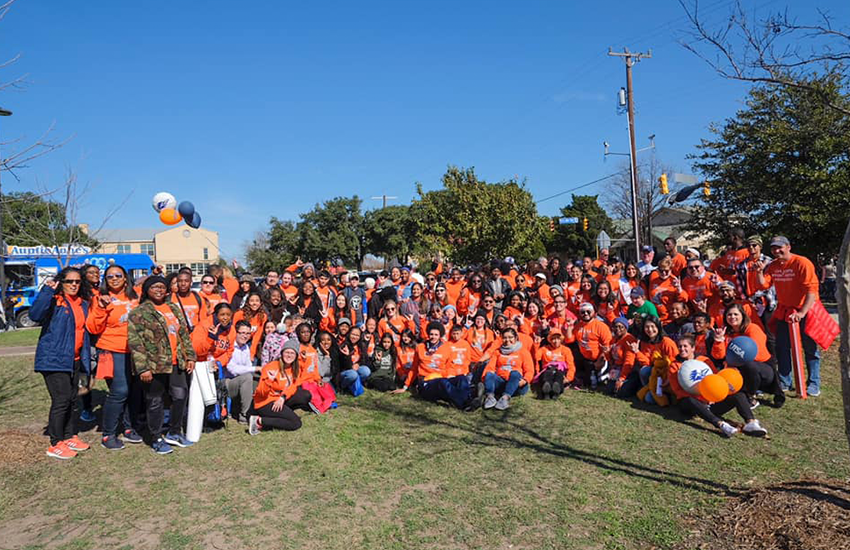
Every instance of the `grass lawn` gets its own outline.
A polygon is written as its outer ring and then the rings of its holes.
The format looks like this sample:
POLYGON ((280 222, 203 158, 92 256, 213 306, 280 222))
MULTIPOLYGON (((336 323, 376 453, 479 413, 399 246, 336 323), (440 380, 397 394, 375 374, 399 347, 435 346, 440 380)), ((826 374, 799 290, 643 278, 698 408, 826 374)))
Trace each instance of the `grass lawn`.
POLYGON ((19 329, 0 333, 0 347, 33 346, 37 343, 40 332, 40 328, 33 328, 29 329, 19 329))
MULTIPOLYGON (((509 548, 670 548, 688 536, 684 517, 722 515, 728 498, 762 485, 801 478, 848 479, 850 471, 838 380, 837 351, 831 351, 823 365, 823 396, 803 402, 792 398, 780 411, 763 405, 755 412, 770 432, 770 440, 739 436, 727 441, 705 424, 600 395, 570 391, 559 402, 542 402, 523 396, 509 411, 466 414, 404 397, 368 392, 360 398, 341 397, 341 407, 324 416, 306 416, 302 430, 293 433, 269 432, 251 438, 234 422, 229 429, 205 435, 197 445, 161 458, 142 445, 111 453, 98 446, 73 461, 59 462, 43 456, 48 440, 41 435, 49 403, 41 377, 32 374, 31 358, 0 358, 0 438, 0 546, 7 548, 154 548, 177 549, 306 548, 310 549, 509 548)), ((98 438, 92 427, 81 436, 93 444, 98 438)))

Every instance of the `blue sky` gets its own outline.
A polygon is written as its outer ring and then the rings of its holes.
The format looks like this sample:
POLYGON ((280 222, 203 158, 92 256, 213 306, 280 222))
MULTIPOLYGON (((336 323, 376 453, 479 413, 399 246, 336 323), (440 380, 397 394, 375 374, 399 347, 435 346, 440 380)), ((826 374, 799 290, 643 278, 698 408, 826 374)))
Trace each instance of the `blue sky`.
MULTIPOLYGON (((479 176, 492 182, 519 175, 538 200, 617 170, 618 158, 603 161, 602 142, 607 139, 615 150, 628 150, 626 118, 615 111, 615 93, 625 82, 623 61, 605 55, 609 47, 653 51, 653 58, 639 63, 634 70, 638 147, 654 132, 659 160, 688 172, 687 159, 711 123, 735 114, 747 87, 724 80, 676 42, 686 28, 683 10, 675 0, 647 2, 310 2, 136 2, 19 0, 0 24, 0 57, 22 56, 15 66, 0 70, 0 82, 26 72, 30 83, 25 90, 0 92, 0 105, 16 113, 0 122, 1 138, 35 138, 53 122, 58 136, 75 136, 68 145, 19 172, 20 182, 4 177, 4 191, 58 183, 69 167, 92 186, 79 220, 98 225, 106 212, 135 190, 110 227, 160 227, 149 198, 162 189, 194 203, 208 229, 219 231, 223 256, 241 256, 245 243, 274 216, 291 220, 327 198, 359 194, 368 209, 380 205, 369 197, 385 193, 409 204, 418 180, 427 189, 437 188, 447 165, 474 166, 479 176)), ((718 21, 727 15, 729 0, 701 2, 708 19, 718 21)), ((541 214, 552 215, 570 199, 566 196, 539 204, 541 214)), ((785 8, 785 2, 750 2, 761 14, 785 8)), ((841 16, 840 0, 815 3, 841 16)), ((602 185, 579 193, 601 193, 602 185)))

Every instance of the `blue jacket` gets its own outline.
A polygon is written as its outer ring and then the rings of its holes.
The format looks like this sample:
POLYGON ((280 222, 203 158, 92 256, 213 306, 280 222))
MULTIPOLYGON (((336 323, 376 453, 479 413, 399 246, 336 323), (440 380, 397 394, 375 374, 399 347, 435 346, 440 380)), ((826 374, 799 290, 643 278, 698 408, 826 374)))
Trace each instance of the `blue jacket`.
MULTIPOLYGON (((35 372, 73 372, 75 351, 75 319, 70 306, 66 304, 57 307, 54 290, 48 286, 44 285, 35 300, 29 312, 30 319, 42 325, 35 356, 35 372)), ((83 371, 88 374, 90 370, 90 340, 88 332, 84 331, 83 343, 80 355, 83 371)), ((83 299, 81 304, 84 314, 88 315, 89 303, 83 299)))

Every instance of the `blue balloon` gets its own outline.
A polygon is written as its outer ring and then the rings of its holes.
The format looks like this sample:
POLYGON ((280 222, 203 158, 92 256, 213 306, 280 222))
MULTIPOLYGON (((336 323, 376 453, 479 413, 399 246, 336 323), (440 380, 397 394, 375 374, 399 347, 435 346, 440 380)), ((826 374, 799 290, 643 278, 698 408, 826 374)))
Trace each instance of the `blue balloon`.
POLYGON ((201 224, 201 217, 197 211, 194 211, 191 219, 187 218, 184 218, 186 224, 195 229, 199 228, 201 224))
POLYGON ((754 361, 758 353, 758 346, 754 340, 746 336, 738 336, 729 342, 726 354, 726 361, 727 365, 736 367, 754 361))
POLYGON ((178 206, 178 211, 183 218, 187 220, 191 220, 195 211, 194 205, 188 201, 181 201, 178 206))

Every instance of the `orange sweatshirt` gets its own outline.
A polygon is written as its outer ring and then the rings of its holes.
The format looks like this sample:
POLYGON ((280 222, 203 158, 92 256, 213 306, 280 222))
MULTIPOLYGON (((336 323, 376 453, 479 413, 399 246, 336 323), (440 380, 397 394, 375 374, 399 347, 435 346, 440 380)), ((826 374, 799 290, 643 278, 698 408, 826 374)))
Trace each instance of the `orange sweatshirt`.
POLYGON ((409 388, 413 384, 415 377, 414 361, 416 354, 416 347, 407 348, 405 347, 400 347, 396 364, 396 369, 397 377, 403 381, 403 385, 409 388))
POLYGON ((212 320, 210 319, 195 326, 192 332, 192 342, 198 361, 214 360, 220 362, 224 367, 228 364, 232 355, 236 335, 235 324, 231 323, 230 330, 223 332, 214 340, 209 337, 209 332, 213 326, 212 320))
POLYGON ((484 352, 492 343, 495 339, 495 335, 493 331, 486 327, 480 331, 473 327, 468 329, 464 338, 470 345, 470 358, 471 362, 479 362, 484 352))
POLYGON ((433 353, 427 353, 427 343, 422 343, 417 346, 414 361, 414 369, 417 378, 421 378, 427 381, 445 377, 446 367, 445 363, 447 362, 449 354, 445 344, 440 344, 433 353))
POLYGON ((96 348, 119 353, 125 353, 129 351, 127 343, 127 329, 129 312, 138 305, 138 300, 128 298, 124 292, 118 294, 109 294, 111 301, 105 308, 101 307, 97 299, 93 300, 86 322, 86 329, 93 335, 100 335, 96 343, 96 348))
POLYGON ((447 349, 448 355, 446 366, 445 376, 449 378, 468 374, 472 353, 472 349, 469 343, 462 339, 456 342, 450 340, 442 346, 447 349))
POLYGON ((254 408, 258 409, 271 403, 282 397, 287 399, 293 396, 298 387, 298 381, 292 375, 292 371, 288 370, 288 375, 281 372, 281 363, 278 361, 273 361, 265 365, 262 369, 259 382, 253 396, 254 408))
POLYGON ((565 335, 565 343, 578 342, 579 348, 582 356, 589 360, 594 361, 598 359, 600 355, 606 352, 610 346, 612 339, 611 331, 605 323, 595 318, 586 323, 579 322, 575 325, 572 339, 565 335))
POLYGON ((811 292, 818 294, 818 278, 813 264, 809 259, 792 253, 790 258, 787 262, 773 261, 765 268, 764 273, 767 284, 762 288, 769 288, 771 283, 775 286, 778 305, 797 310, 801 308, 805 301, 807 294, 811 292))
MULTIPOLYGON (((256 356, 259 343, 262 338, 263 330, 267 317, 265 312, 261 311, 257 314, 253 315, 249 321, 253 333, 251 339, 251 356, 252 358, 256 356)), ((234 313, 232 323, 234 327, 238 321, 245 320, 245 314, 243 310, 239 310, 234 313)))
POLYGON ((571 382, 575 376, 575 365, 573 355, 570 349, 565 346, 561 345, 556 348, 552 347, 551 344, 547 344, 538 350, 536 360, 538 371, 546 367, 546 365, 552 362, 565 362, 567 369, 565 376, 565 382, 571 382))
POLYGON ((417 328, 414 322, 404 316, 396 314, 395 316, 390 319, 385 318, 381 319, 378 325, 378 335, 379 339, 383 337, 383 335, 389 333, 397 347, 400 343, 400 334, 406 329, 410 329, 415 334, 417 334, 417 328))
POLYGON ((678 301, 687 302, 688 295, 683 289, 677 289, 674 283, 677 279, 674 277, 661 278, 657 271, 654 271, 649 274, 648 293, 648 298, 657 308, 659 318, 665 325, 668 320, 668 309, 671 304, 678 301))
POLYGON ((205 320, 212 316, 212 309, 210 308, 208 300, 204 299, 198 292, 190 291, 189 295, 182 297, 176 293, 172 293, 170 297, 170 301, 178 306, 184 313, 189 324, 194 327, 205 320))
POLYGON ((500 349, 496 351, 493 357, 485 369, 483 374, 494 373, 502 379, 507 380, 513 370, 520 372, 527 383, 531 383, 535 373, 534 364, 530 353, 521 345, 519 349, 508 354, 503 354, 500 349))
POLYGON ((728 329, 724 339, 715 339, 711 352, 712 357, 716 359, 725 361, 728 342, 739 336, 748 336, 756 342, 758 350, 755 361, 764 363, 770 360, 771 356, 766 345, 767 341, 766 336, 763 330, 753 323, 750 323, 747 328, 743 333, 731 334, 728 329))
MULTIPOLYGON (((725 317, 726 306, 721 300, 715 303, 710 305, 708 309, 708 313, 711 317, 713 326, 725 326, 725 317)), ((747 301, 736 300, 735 303, 741 306, 744 311, 749 317, 752 323, 756 324, 760 328, 764 331, 764 326, 754 307, 747 301)))
POLYGON ((620 369, 619 380, 625 381, 633 369, 635 361, 635 354, 632 350, 630 344, 638 341, 632 334, 627 333, 620 339, 612 344, 609 359, 613 366, 620 369))
POLYGON ((636 354, 636 362, 643 366, 647 365, 652 366, 652 355, 657 350, 662 356, 670 361, 674 361, 678 355, 678 348, 673 340, 665 336, 657 343, 652 343, 641 341, 639 350, 636 354))

